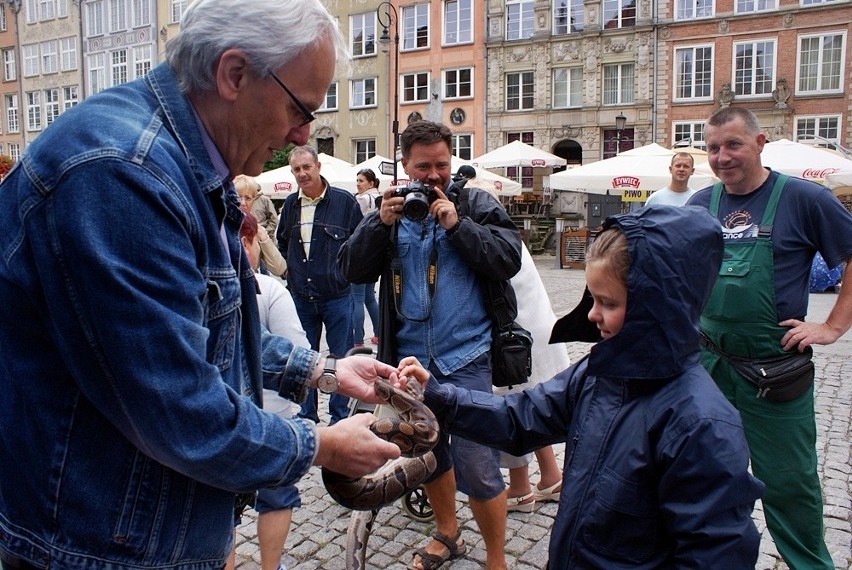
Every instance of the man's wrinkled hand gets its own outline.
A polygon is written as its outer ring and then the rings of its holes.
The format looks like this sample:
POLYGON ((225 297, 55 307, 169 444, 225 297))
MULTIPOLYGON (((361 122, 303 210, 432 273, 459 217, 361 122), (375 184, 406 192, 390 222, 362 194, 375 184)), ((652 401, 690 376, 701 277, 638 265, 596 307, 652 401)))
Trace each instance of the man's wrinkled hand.
POLYGON ((361 477, 373 472, 390 460, 400 456, 400 450, 398 446, 379 438, 367 428, 376 420, 374 414, 360 413, 340 421, 329 427, 317 428, 319 448, 314 464, 349 477, 361 477))
POLYGON ((842 335, 841 331, 835 329, 826 323, 822 323, 806 322, 795 319, 790 319, 780 322, 780 326, 787 327, 791 327, 785 334, 781 341, 782 348, 786 351, 797 349, 802 353, 808 346, 817 345, 828 345, 833 343, 842 335))
POLYGON ((377 404, 385 402, 376 396, 373 385, 376 379, 381 378, 396 381, 396 368, 370 357, 356 355, 337 360, 337 376, 339 383, 338 392, 365 402, 377 404))

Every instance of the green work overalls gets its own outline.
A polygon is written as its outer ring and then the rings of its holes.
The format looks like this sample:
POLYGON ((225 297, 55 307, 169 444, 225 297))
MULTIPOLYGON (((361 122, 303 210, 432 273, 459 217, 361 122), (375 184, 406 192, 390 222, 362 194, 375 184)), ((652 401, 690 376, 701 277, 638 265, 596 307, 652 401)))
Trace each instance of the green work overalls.
MULTIPOLYGON (((778 550, 792 570, 834 569, 834 565, 824 542, 821 487, 817 471, 816 439, 813 386, 797 399, 787 402, 776 402, 757 397, 757 387, 736 373, 730 364, 718 355, 702 347, 700 359, 723 393, 740 412, 750 450, 753 474, 767 484, 763 501, 767 525, 778 550)), ((771 236, 777 206, 787 177, 779 174, 766 207, 756 240, 746 243, 726 241, 725 253, 719 275, 701 319, 701 331, 725 352, 745 358, 766 358, 783 353, 780 341, 787 329, 778 325, 774 280, 774 263, 771 236)), ((721 183, 712 189, 709 212, 717 218, 722 194, 721 183)))

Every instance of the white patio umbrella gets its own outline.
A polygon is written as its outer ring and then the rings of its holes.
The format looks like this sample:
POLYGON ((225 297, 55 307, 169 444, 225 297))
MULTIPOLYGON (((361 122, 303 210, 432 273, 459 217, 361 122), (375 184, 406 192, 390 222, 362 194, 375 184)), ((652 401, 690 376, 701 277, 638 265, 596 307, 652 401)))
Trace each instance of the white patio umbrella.
MULTIPOLYGON (((647 198, 648 193, 669 185, 671 178, 669 168, 673 156, 683 149, 669 149, 654 143, 622 152, 618 156, 575 167, 549 176, 549 188, 556 190, 566 190, 597 194, 615 193, 625 191, 637 197, 647 198)), ((691 148, 690 153, 696 162, 696 171, 690 179, 689 184, 691 188, 700 189, 713 183, 717 180, 713 175, 699 174, 698 165, 706 160, 706 153, 691 148)))
MULTIPOLYGON (((789 175, 820 182, 828 175, 846 170, 852 170, 852 161, 833 151, 812 145, 793 142, 787 139, 782 139, 765 144, 761 156, 762 164, 779 172, 789 175)), ((712 174, 708 164, 700 167, 700 173, 705 174, 712 174)), ((699 173, 698 166, 695 173, 699 173)))
POLYGON ((827 175, 826 174, 823 184, 832 190, 835 195, 838 196, 852 194, 852 169, 835 172, 827 175))
MULTIPOLYGON (((320 164, 320 173, 333 186, 355 193, 355 167, 347 162, 321 152, 318 156, 320 164)), ((260 184, 262 193, 273 198, 284 198, 290 193, 297 190, 298 186, 289 165, 265 172, 254 179, 260 184)))
POLYGON ((543 167, 562 166, 568 164, 565 159, 519 141, 514 141, 472 160, 471 164, 476 167, 488 168, 507 167, 543 167))

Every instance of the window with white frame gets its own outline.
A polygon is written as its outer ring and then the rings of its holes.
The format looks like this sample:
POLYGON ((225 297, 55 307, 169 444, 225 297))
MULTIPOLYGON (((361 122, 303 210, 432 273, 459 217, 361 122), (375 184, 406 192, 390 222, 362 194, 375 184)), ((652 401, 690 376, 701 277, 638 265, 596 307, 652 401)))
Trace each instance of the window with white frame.
POLYGON ((106 89, 106 76, 105 53, 97 53, 87 56, 88 62, 88 95, 93 95, 106 89))
POLYGON ((695 122, 673 122, 673 137, 671 142, 673 146, 681 145, 684 146, 690 146, 702 149, 706 149, 706 144, 704 141, 704 133, 705 121, 699 121, 695 122))
POLYGON ((553 20, 553 27, 552 31, 553 35, 561 35, 580 32, 584 30, 584 21, 583 0, 553 0, 552 8, 553 20))
POLYGON ((79 103, 78 86, 74 85, 75 86, 69 86, 63 87, 63 109, 67 110, 75 106, 79 103))
POLYGON ((4 77, 4 81, 14 81, 17 77, 15 53, 13 48, 3 49, 4 77))
POLYGON ((7 31, 7 20, 6 13, 5 9, 0 9, 0 31, 7 31))
POLYGON ((473 67, 467 67, 465 68, 444 70, 443 74, 444 84, 444 99, 456 99, 469 98, 473 96, 473 85, 472 81, 473 67))
POLYGON ((40 21, 44 21, 51 20, 56 18, 55 4, 55 0, 39 0, 39 17, 40 21))
POLYGON ((473 0, 445 0, 444 5, 444 17, 443 44, 447 46, 452 45, 467 44, 472 42, 473 35, 472 4, 473 0))
POLYGON ((425 102, 429 100, 429 72, 418 72, 420 73, 404 74, 401 76, 402 98, 402 103, 425 102))
POLYGON ((68 0, 56 0, 56 12, 58 18, 64 18, 68 16, 68 0))
POLYGON ((42 129, 41 106, 41 93, 38 91, 33 91, 25 93, 27 109, 27 127, 28 131, 38 131, 42 129))
POLYGON ((42 74, 58 73, 58 44, 57 40, 49 40, 41 43, 41 70, 42 74))
POLYGON ((152 46, 150 44, 146 45, 133 47, 133 60, 134 72, 133 79, 138 78, 147 74, 152 69, 152 46))
POLYGON ((845 46, 846 32, 799 36, 797 71, 798 69, 797 94, 842 93, 842 77, 845 66, 845 46))
POLYGON ((634 79, 635 71, 634 64, 612 64, 603 66, 603 86, 602 99, 604 105, 616 105, 634 103, 634 79))
POLYGON ((557 68, 553 70, 553 108, 564 108, 581 107, 583 103, 582 83, 583 79, 583 71, 582 67, 571 67, 569 68, 557 68))
POLYGON ((403 24, 401 50, 411 50, 429 47, 429 3, 410 6, 402 7, 402 18, 403 24))
POLYGON ((376 16, 374 12, 363 14, 357 14, 350 16, 350 47, 352 56, 356 57, 371 56, 376 54, 376 16))
POLYGON ((528 71, 526 72, 510 73, 506 75, 506 111, 519 110, 530 110, 534 108, 534 72, 528 71))
POLYGON ((736 0, 735 5, 735 14, 753 13, 778 9, 778 0, 736 0))
POLYGON ((371 158, 376 155, 376 141, 373 137, 369 139, 362 139, 354 140, 354 151, 355 163, 359 164, 371 158))
MULTIPOLYGON (((508 167, 506 170, 507 177, 521 183, 523 188, 533 188, 533 167, 508 167)), ((507 144, 518 140, 526 144, 534 145, 534 133, 529 130, 524 132, 511 132, 507 133, 507 144)))
POLYGON ((636 25, 636 4, 635 0, 603 0, 602 8, 603 12, 603 16, 602 20, 604 29, 616 29, 628 27, 632 27, 636 25))
POLYGON ((840 126, 840 115, 826 115, 824 116, 797 116, 794 121, 794 140, 804 142, 813 141, 819 144, 825 144, 825 140, 838 144, 839 140, 840 126))
POLYGON ((109 32, 117 32, 126 30, 127 26, 126 7, 125 0, 109 0, 109 32))
POLYGON ((338 110, 338 82, 332 82, 328 88, 322 106, 316 112, 338 110))
POLYGON ((88 36, 96 36, 104 34, 104 5, 103 0, 97 0, 85 4, 86 12, 86 31, 88 36))
POLYGON ((25 7, 25 20, 27 24, 35 23, 38 19, 38 7, 37 0, 26 0, 25 7))
POLYGON ((179 23, 181 20, 183 12, 187 9, 188 4, 188 0, 171 0, 170 15, 170 23, 179 23))
POLYGON ((151 4, 150 0, 132 0, 131 13, 131 24, 134 28, 138 27, 149 26, 151 23, 151 4))
POLYGON ((18 94, 6 94, 5 97, 6 123, 6 129, 8 133, 16 133, 20 132, 19 117, 18 94))
POLYGON ((820 5, 838 2, 840 2, 843 0, 801 0, 801 6, 807 6, 820 5))
POLYGON ((713 46, 709 45, 684 47, 675 49, 675 56, 674 83, 675 87, 674 100, 699 99, 712 99, 713 46))
POLYGON ((376 103, 375 84, 376 78, 365 78, 367 79, 351 80, 350 85, 350 108, 376 107, 376 103))
POLYGON ((734 90, 736 95, 745 96, 758 96, 771 94, 775 86, 775 40, 755 40, 757 41, 740 42, 734 43, 734 90))
POLYGON ((49 125, 60 115, 60 108, 59 89, 49 89, 44 91, 45 126, 49 125))
POLYGON ((77 43, 76 38, 72 36, 72 37, 61 38, 59 41, 60 61, 60 71, 69 71, 78 69, 77 50, 77 43))
POLYGON ((464 160, 472 160, 473 156, 472 152, 473 144, 473 135, 471 134, 454 133, 452 136, 453 155, 464 160))
POLYGON ((506 40, 522 40, 530 38, 534 32, 534 0, 506 0, 506 40))
POLYGON ((122 49, 110 52, 111 86, 118 85, 128 82, 128 73, 127 50, 122 49))
POLYGON ((22 47, 24 71, 23 69, 24 77, 33 77, 39 75, 39 59, 38 44, 28 44, 23 46, 22 47))
POLYGON ((8 147, 10 159, 11 158, 15 161, 20 160, 20 145, 17 143, 9 143, 8 147))
POLYGON ((713 0, 676 0, 675 5, 675 20, 691 20, 695 19, 708 18, 713 16, 713 0))

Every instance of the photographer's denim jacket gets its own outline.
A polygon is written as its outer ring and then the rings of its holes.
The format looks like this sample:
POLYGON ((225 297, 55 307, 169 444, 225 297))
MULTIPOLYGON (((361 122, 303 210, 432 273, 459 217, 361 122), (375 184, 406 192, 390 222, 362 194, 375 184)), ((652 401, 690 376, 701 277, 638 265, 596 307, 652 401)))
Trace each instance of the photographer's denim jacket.
POLYGON ((233 540, 234 493, 294 482, 308 470, 316 449, 315 433, 308 422, 283 420, 259 410, 261 382, 293 399, 308 379, 318 355, 260 330, 256 299, 256 284, 237 237, 241 217, 233 185, 217 174, 206 151, 191 108, 168 67, 162 64, 141 80, 107 90, 70 109, 34 141, 0 186, 0 298, 0 525, 0 557, 23 559, 38 567, 102 569, 123 568, 221 569, 233 540))

